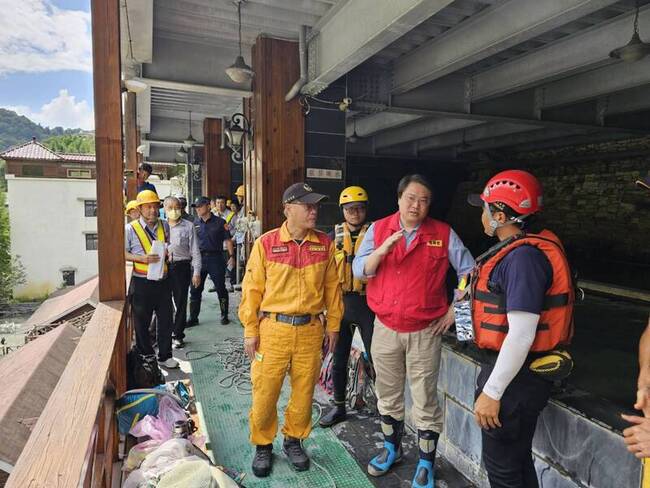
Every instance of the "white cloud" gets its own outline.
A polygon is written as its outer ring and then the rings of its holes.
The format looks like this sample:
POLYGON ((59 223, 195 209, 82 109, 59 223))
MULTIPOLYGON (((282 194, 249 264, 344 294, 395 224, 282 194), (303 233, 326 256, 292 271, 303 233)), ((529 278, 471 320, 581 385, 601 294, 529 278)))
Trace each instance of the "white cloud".
POLYGON ((0 71, 0 75, 21 72, 33 73, 64 70, 72 70, 92 72, 91 16, 88 12, 59 9, 48 0, 0 0, 0 71))
POLYGON ((47 103, 43 105, 39 111, 32 111, 28 106, 8 106, 2 107, 16 112, 27 117, 31 120, 44 126, 54 127, 59 126, 66 128, 81 128, 86 130, 90 130, 94 129, 94 117, 92 107, 89 106, 86 100, 76 101, 75 96, 70 95, 66 89, 59 90, 59 95, 47 103))

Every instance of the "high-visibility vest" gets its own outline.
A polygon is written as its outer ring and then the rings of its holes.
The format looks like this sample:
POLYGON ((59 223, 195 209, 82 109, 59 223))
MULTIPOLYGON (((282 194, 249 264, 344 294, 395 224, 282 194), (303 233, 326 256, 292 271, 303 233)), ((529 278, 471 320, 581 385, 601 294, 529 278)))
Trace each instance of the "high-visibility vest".
POLYGON ((499 351, 508 332, 506 295, 490 290, 491 274, 498 263, 510 252, 523 245, 531 245, 543 252, 551 265, 553 274, 553 281, 546 293, 543 308, 537 328, 535 339, 530 349, 534 352, 550 351, 560 345, 569 343, 573 334, 573 310, 575 299, 575 291, 571 271, 562 245, 558 237, 550 231, 545 230, 538 234, 523 234, 501 244, 477 259, 477 265, 472 275, 471 296, 472 320, 476 345, 480 348, 499 351))
MULTIPOLYGON (((148 233, 144 229, 138 220, 133 220, 130 224, 135 232, 146 255, 151 252, 152 242, 148 233)), ((134 262, 134 275, 146 278, 148 273, 148 264, 146 263, 134 262)), ((166 240, 163 223, 159 221, 157 228, 157 240, 164 243, 166 240)), ((164 267, 164 274, 167 275, 167 265, 165 262, 164 267)))
POLYGON ((235 215, 235 213, 231 211, 231 213, 227 216, 225 220, 227 224, 229 224, 235 215))
POLYGON ((344 293, 354 292, 361 294, 365 294, 366 282, 354 277, 352 270, 352 263, 368 228, 370 224, 364 224, 360 230, 355 244, 353 248, 351 235, 348 224, 344 222, 340 224, 335 225, 335 259, 342 289, 344 293))

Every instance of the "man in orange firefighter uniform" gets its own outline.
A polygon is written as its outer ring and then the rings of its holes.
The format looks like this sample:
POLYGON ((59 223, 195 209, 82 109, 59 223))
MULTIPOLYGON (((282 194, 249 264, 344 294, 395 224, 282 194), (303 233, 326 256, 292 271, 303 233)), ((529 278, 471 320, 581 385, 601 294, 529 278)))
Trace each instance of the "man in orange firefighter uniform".
POLYGON ((345 221, 335 226, 330 236, 334 240, 338 270, 343 293, 344 307, 344 315, 342 320, 339 340, 333 355, 332 375, 334 407, 320 419, 319 424, 323 427, 330 427, 346 418, 346 399, 347 369, 355 328, 358 328, 367 355, 370 360, 371 343, 373 332, 374 314, 367 304, 366 295, 366 281, 353 277, 352 262, 370 225, 366 222, 368 199, 368 195, 364 188, 357 186, 349 186, 340 193, 339 202, 345 221))
POLYGON ((244 327, 245 351, 251 359, 252 405, 249 416, 251 443, 257 447, 251 469, 257 477, 269 476, 272 466, 272 444, 278 428, 277 402, 287 370, 291 380, 291 395, 285 413, 283 450, 296 470, 303 471, 309 469, 309 460, 302 447, 302 440, 308 437, 311 430, 312 403, 314 388, 320 374, 322 344, 326 332, 330 350, 334 350, 338 338, 343 306, 334 253, 334 245, 327 235, 315 229, 319 203, 327 196, 316 193, 306 183, 297 183, 288 187, 283 196, 285 221, 281 227, 268 232, 257 239, 252 249, 243 283, 239 317, 244 327))
POLYGON ((573 333, 574 288, 570 269, 563 246, 556 235, 546 230, 534 235, 525 231, 531 220, 542 208, 542 187, 534 176, 524 171, 508 170, 496 175, 488 181, 482 194, 469 196, 469 204, 483 208, 482 222, 486 235, 498 237, 499 242, 476 260, 478 265, 473 273, 471 291, 474 340, 480 351, 482 365, 478 379, 474 412, 476 421, 482 429, 482 456, 492 488, 537 488, 538 482, 532 456, 532 442, 538 417, 549 400, 552 383, 537 370, 536 364, 550 357, 560 357, 560 366, 568 356, 562 351, 549 356, 549 351, 569 342, 573 333))

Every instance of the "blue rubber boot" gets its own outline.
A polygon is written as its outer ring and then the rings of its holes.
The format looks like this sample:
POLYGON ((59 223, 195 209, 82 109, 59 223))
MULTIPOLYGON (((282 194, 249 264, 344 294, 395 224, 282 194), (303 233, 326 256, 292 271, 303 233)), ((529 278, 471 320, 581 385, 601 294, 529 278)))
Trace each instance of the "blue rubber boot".
POLYGON ((439 434, 431 430, 418 430, 418 441, 419 455, 420 459, 415 471, 414 477, 412 481, 412 488, 435 488, 434 471, 434 464, 439 434))
POLYGON ((412 488, 435 488, 434 474, 434 470, 433 463, 424 459, 420 459, 418 464, 416 468, 414 477, 412 481, 412 488))
POLYGON ((402 455, 401 439, 403 432, 403 421, 397 421, 393 417, 381 415, 381 425, 384 436, 384 445, 379 454, 372 458, 367 467, 367 470, 370 475, 375 477, 384 475, 391 469, 393 465, 401 459, 402 455))

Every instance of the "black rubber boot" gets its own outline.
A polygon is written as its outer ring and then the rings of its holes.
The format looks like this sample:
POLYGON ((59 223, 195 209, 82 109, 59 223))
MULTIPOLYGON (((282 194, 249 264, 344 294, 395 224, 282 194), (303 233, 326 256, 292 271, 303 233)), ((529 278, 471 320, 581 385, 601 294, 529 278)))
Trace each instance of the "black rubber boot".
POLYGON ((283 451, 287 456, 290 462, 296 471, 305 471, 309 469, 310 461, 306 453, 304 451, 300 439, 289 437, 285 437, 283 444, 283 451))
POLYGON ((224 297, 226 298, 221 298, 219 299, 221 314, 221 324, 224 325, 228 325, 230 322, 228 317, 229 301, 228 296, 224 297))
POLYGON ((273 460, 272 447, 272 443, 267 445, 260 445, 256 446, 256 452, 252 464, 252 471, 256 477, 267 477, 270 473, 272 469, 273 460))
POLYGON ((330 427, 336 424, 345 420, 347 416, 346 411, 345 402, 339 403, 335 402, 335 406, 325 415, 319 420, 319 425, 322 427, 330 427))
POLYGON ((190 317, 187 322, 186 327, 192 327, 198 325, 199 322, 198 319, 201 307, 201 302, 197 301, 190 301, 189 306, 189 313, 190 317))

